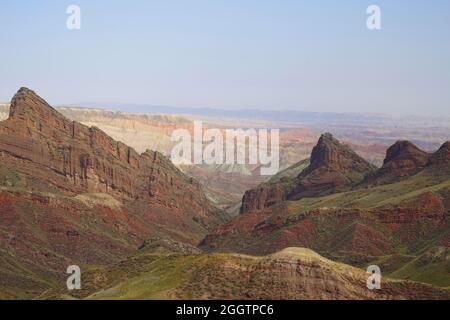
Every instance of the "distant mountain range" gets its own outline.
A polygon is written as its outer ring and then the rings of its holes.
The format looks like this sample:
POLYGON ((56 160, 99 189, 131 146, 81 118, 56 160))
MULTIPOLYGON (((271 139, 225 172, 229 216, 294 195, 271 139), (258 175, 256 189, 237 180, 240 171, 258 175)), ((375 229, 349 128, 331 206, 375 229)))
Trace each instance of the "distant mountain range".
POLYGON ((374 127, 390 125, 405 126, 413 125, 420 126, 449 127, 450 117, 435 117, 412 115, 396 115, 373 113, 356 113, 318 112, 294 110, 282 110, 248 109, 244 108, 231 110, 205 107, 181 107, 129 104, 116 104, 106 105, 91 103, 66 105, 71 107, 80 106, 99 108, 104 108, 119 111, 143 113, 171 114, 188 115, 219 118, 220 117, 246 119, 256 119, 277 122, 284 122, 301 124, 354 125, 362 126, 369 125, 374 127))

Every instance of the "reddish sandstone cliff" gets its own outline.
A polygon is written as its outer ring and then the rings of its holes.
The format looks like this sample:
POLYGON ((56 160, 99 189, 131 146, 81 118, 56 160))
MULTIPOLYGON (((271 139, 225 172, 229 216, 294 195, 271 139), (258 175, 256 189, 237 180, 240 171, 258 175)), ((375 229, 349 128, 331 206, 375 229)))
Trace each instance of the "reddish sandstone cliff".
POLYGON ((96 127, 89 128, 77 122, 68 120, 49 105, 31 90, 22 87, 11 101, 10 118, 0 124, 0 156, 4 164, 20 172, 28 190, 39 188, 31 183, 27 183, 30 177, 39 178, 58 190, 68 194, 91 193, 106 193, 121 199, 140 199, 182 210, 188 208, 206 219, 213 208, 204 195, 199 184, 186 176, 161 154, 149 150, 140 155, 133 149, 118 141, 114 140, 96 127))
POLYGON ((222 222, 219 213, 206 197, 198 183, 185 175, 160 153, 152 151, 139 154, 133 149, 111 138, 99 129, 66 119, 31 90, 22 87, 11 101, 10 118, 0 123, 0 249, 2 256, 0 267, 0 287, 12 285, 26 290, 30 286, 35 289, 47 286, 41 279, 54 279, 54 275, 63 275, 68 265, 77 264, 103 264, 123 258, 133 252, 147 237, 156 236, 173 239, 195 245, 209 232, 222 222), (10 271, 7 265, 22 266, 10 271))

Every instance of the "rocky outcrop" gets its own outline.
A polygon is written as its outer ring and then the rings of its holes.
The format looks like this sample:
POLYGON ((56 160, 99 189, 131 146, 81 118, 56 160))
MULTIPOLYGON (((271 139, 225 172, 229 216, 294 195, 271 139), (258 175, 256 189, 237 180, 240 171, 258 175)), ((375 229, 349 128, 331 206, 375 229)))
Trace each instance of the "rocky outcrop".
POLYGON ((286 200, 286 192, 281 184, 263 184, 254 189, 246 191, 243 197, 240 212, 243 213, 256 211, 263 210, 263 209, 286 200))
POLYGON ((398 141, 388 149, 382 168, 367 177, 366 182, 373 184, 383 184, 395 182, 415 174, 426 167, 429 160, 429 154, 426 152, 421 150, 412 143, 408 141, 398 141))
POLYGON ((398 141, 387 150, 386 155, 383 166, 384 168, 391 167, 395 169, 399 168, 408 171, 409 169, 422 168, 427 164, 429 155, 424 151, 421 150, 416 146, 412 143, 408 141, 398 141))
POLYGON ((266 208, 286 200, 287 196, 294 186, 296 176, 306 168, 311 163, 309 158, 301 161, 281 171, 270 178, 267 182, 260 184, 257 188, 246 191, 242 199, 242 203, 240 213, 243 213, 262 210, 266 208))
POLYGON ((432 170, 436 169, 442 171, 448 172, 450 168, 450 142, 447 142, 442 145, 439 150, 431 154, 421 150, 412 143, 408 141, 398 141, 387 150, 383 166, 375 172, 367 176, 362 185, 377 185, 393 183, 397 182, 414 175, 424 170, 432 170))
POLYGON ((311 155, 310 164, 295 178, 283 176, 283 179, 275 179, 246 192, 243 198, 241 209, 241 213, 245 213, 262 210, 274 204, 289 200, 297 200, 307 197, 315 197, 343 191, 356 187, 364 187, 394 183, 412 176, 426 169, 450 170, 450 142, 444 143, 439 150, 432 154, 423 151, 409 141, 398 141, 387 150, 383 166, 378 170, 372 165, 360 157, 347 146, 342 144, 327 132, 321 136, 311 155))
POLYGON ((432 154, 429 161, 429 166, 442 167, 450 167, 450 141, 447 141, 441 146, 439 150, 432 154))
POLYGON ((321 136, 317 144, 313 149, 311 156, 311 164, 302 172, 298 175, 296 185, 288 197, 292 200, 297 200, 306 197, 310 197, 329 194, 334 192, 341 191, 363 180, 369 174, 376 170, 375 166, 369 163, 357 154, 347 146, 341 143, 330 134, 326 133, 321 136))
POLYGON ((196 212, 206 220, 211 217, 210 212, 213 208, 204 195, 199 184, 186 176, 161 154, 150 150, 139 155, 133 148, 111 138, 98 128, 86 126, 67 119, 32 91, 26 88, 21 88, 11 101, 10 118, 0 123, 0 156, 3 162, 20 173, 25 186, 29 191, 41 188, 30 181, 36 178, 45 182, 50 186, 68 194, 91 193, 106 193, 125 200, 139 199, 182 211, 186 209, 196 212))
POLYGON ((308 165, 300 166, 305 160, 295 166, 304 169, 295 177, 288 177, 284 175, 279 179, 272 179, 268 183, 262 184, 255 189, 246 192, 242 202, 241 213, 261 210, 265 208, 285 200, 297 200, 306 197, 311 197, 328 194, 344 190, 353 186, 361 181, 369 174, 377 169, 358 155, 347 146, 341 143, 330 134, 326 133, 321 136, 317 144, 313 149, 310 159, 306 160, 308 165))

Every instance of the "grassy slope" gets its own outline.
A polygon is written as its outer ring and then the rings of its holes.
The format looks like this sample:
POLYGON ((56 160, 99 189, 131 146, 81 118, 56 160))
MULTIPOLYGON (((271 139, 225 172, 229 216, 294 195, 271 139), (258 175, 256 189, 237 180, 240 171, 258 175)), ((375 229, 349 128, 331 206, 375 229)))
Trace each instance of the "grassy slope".
MULTIPOLYGON (((139 251, 136 255, 117 264, 99 268, 95 268, 85 273, 83 277, 83 290, 74 293, 75 298, 94 299, 165 299, 174 298, 174 289, 182 285, 182 283, 195 279, 196 275, 194 271, 199 269, 203 269, 204 266, 219 264, 228 255, 224 254, 215 254, 207 255, 174 253, 169 250, 162 248, 139 251)), ((45 298, 69 298, 64 289, 62 289, 49 295, 45 298)), ((189 289, 185 291, 186 297, 190 297, 189 289)), ((191 290, 196 290, 194 286, 191 290)))
POLYGON ((298 201, 293 201, 289 203, 290 207, 297 212, 302 212, 306 210, 325 208, 351 208, 368 209, 391 205, 397 205, 404 201, 413 199, 422 194, 428 192, 435 192, 446 188, 450 188, 450 178, 446 175, 442 175, 438 172, 429 170, 424 170, 418 174, 405 180, 396 183, 368 188, 360 188, 346 192, 333 194, 328 196, 313 198, 305 198, 298 201))
POLYGON ((421 255, 412 259, 407 263, 390 274, 393 278, 406 279, 416 281, 429 283, 437 286, 446 287, 450 286, 450 249, 443 247, 432 247, 421 255))
POLYGON ((370 212, 375 212, 379 209, 413 206, 421 195, 427 193, 439 194, 446 200, 450 192, 450 175, 445 172, 427 169, 414 176, 396 183, 368 188, 362 186, 350 191, 314 198, 305 198, 298 201, 289 201, 271 208, 271 212, 266 214, 241 216, 237 226, 247 225, 246 229, 236 233, 230 233, 225 237, 219 237, 215 242, 216 250, 235 251, 256 254, 267 254, 288 245, 309 247, 332 259, 364 268, 371 264, 381 265, 384 274, 401 279, 410 279, 446 287, 450 285, 450 258, 424 260, 429 255, 441 248, 440 240, 450 235, 449 222, 432 221, 425 219, 412 224, 400 226, 396 229, 382 223, 370 212), (367 210, 367 214, 351 219, 343 219, 336 215, 336 209, 352 209, 350 208, 367 210), (394 254, 379 256, 387 253, 390 249, 380 249, 385 245, 394 245, 394 254), (269 231, 254 231, 262 227, 269 231), (357 248, 355 253, 351 248, 357 248))
MULTIPOLYGON (((47 294, 44 298, 57 298, 70 299, 74 298, 93 299, 111 299, 115 300, 130 299, 217 299, 255 297, 267 298, 283 296, 285 291, 287 297, 303 297, 311 287, 316 288, 320 299, 323 288, 320 279, 330 282, 331 287, 345 285, 336 292, 349 292, 357 298, 377 298, 365 288, 366 273, 362 270, 340 263, 329 260, 308 249, 300 248, 288 248, 269 256, 259 257, 228 253, 192 254, 176 253, 164 248, 153 248, 140 251, 131 258, 107 267, 91 269, 83 274, 83 289, 69 295, 64 288, 47 294), (301 269, 309 264, 317 267, 327 274, 327 278, 313 279, 307 270, 302 273, 301 269), (291 288, 277 287, 277 283, 288 281, 292 277, 292 281, 300 281, 301 285, 291 288), (294 273, 292 268, 282 266, 290 263, 298 269, 294 273), (297 261, 303 261, 300 267, 297 261)), ((403 287, 403 283, 385 279, 384 282, 389 294, 404 294, 408 287, 403 287)), ((419 285, 419 291, 426 287, 419 285)), ((417 294, 413 292, 405 294, 417 294)), ((425 290, 436 290, 428 288, 425 290)))
POLYGON ((57 284, 54 278, 49 276, 45 277, 42 273, 37 274, 37 273, 33 271, 3 250, 0 250, 0 300, 9 299, 30 299, 35 297, 45 290, 52 288, 57 284))
MULTIPOLYGON (((297 214, 312 209, 335 208, 339 207, 365 209, 373 209, 381 207, 386 207, 395 206, 415 199, 422 194, 430 192, 437 192, 450 189, 450 180, 447 175, 440 172, 429 170, 425 170, 408 179, 396 183, 373 187, 369 189, 362 188, 347 192, 335 194, 318 198, 308 198, 289 203, 289 207, 297 214)), ((450 286, 450 254, 446 253, 439 259, 432 260, 424 262, 425 256, 431 253, 428 251, 443 250, 442 247, 436 247, 436 239, 431 239, 424 242, 420 249, 411 255, 407 255, 409 254, 380 257, 368 263, 383 266, 383 270, 387 270, 390 277, 401 279, 406 279, 433 284, 442 287, 446 287, 450 286)), ((443 235, 439 233, 436 238, 443 235)))

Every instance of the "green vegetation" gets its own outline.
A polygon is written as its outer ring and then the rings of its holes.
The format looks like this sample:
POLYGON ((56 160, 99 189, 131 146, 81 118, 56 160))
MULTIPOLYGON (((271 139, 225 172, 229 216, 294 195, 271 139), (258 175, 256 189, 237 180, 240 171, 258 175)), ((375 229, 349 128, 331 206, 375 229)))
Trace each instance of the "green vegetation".
POLYGON ((4 251, 0 249, 0 300, 9 299, 30 299, 35 297, 45 290, 56 286, 55 280, 41 273, 38 273, 18 262, 15 258, 4 251))
POLYGON ((289 206, 294 212, 299 213, 309 210, 325 208, 348 208, 369 209, 397 205, 404 201, 412 200, 425 193, 430 192, 436 192, 450 187, 450 179, 446 176, 430 170, 425 170, 408 179, 395 183, 368 188, 360 187, 354 190, 315 198, 304 198, 298 201, 293 201, 289 202, 289 206))
POLYGON ((390 274, 391 277, 401 279, 406 279, 415 281, 428 283, 442 287, 446 287, 450 285, 450 249, 443 247, 434 247, 423 254, 417 257, 394 272, 390 274))
MULTIPOLYGON (((365 287, 367 275, 365 271, 345 264, 329 260, 306 248, 287 248, 271 255, 259 257, 230 253, 190 254, 160 246, 151 246, 142 249, 130 258, 105 267, 93 267, 83 273, 83 283, 82 290, 68 293, 66 288, 46 292, 39 298, 74 299, 108 299, 117 300, 130 299, 134 300, 151 299, 227 299, 231 298, 246 299, 265 299, 277 297, 299 298, 332 296, 339 298, 378 298, 365 287), (308 275, 312 270, 328 274, 326 279, 317 279, 308 275), (329 280, 335 284, 324 294, 323 288, 329 280), (303 290, 291 289, 301 285, 303 290), (333 286, 341 288, 334 293, 333 286)), ((403 296, 410 283, 385 278, 384 282, 390 295, 399 294, 403 296)), ((449 296, 445 290, 434 289, 428 293, 430 297, 449 296)), ((421 293, 425 286, 417 283, 414 287, 416 291, 408 293, 412 297, 421 293)), ((382 292, 379 298, 384 297, 382 292)))
POLYGON ((438 229, 435 221, 425 219, 411 226, 397 229, 394 239, 387 236, 393 232, 376 219, 371 219, 371 212, 386 209, 414 207, 418 205, 425 205, 419 198, 425 194, 432 194, 446 199, 450 193, 450 181, 448 173, 435 170, 430 168, 404 180, 395 183, 370 187, 361 185, 350 191, 314 198, 306 198, 296 201, 287 201, 285 210, 280 206, 274 210, 274 215, 265 219, 266 223, 273 221, 289 212, 285 217, 287 224, 295 224, 307 218, 314 223, 314 246, 322 254, 334 260, 341 261, 363 268, 373 264, 379 265, 387 276, 399 279, 404 279, 427 283, 442 287, 448 287, 450 283, 450 260, 449 249, 444 249, 438 245, 439 240, 445 238, 450 232, 449 223, 442 223, 438 229), (364 254, 345 250, 345 246, 354 238, 358 228, 363 231, 367 229, 376 234, 376 241, 393 244, 396 254, 381 256, 373 256, 376 252, 371 252, 371 248, 376 249, 377 245, 373 238, 365 240, 363 232, 358 238, 358 242, 351 244, 358 247, 361 252, 368 251, 364 254), (352 208, 361 213, 347 224, 343 223, 336 215, 336 210, 351 212, 352 208), (403 239, 407 244, 400 243, 399 239, 403 239))
MULTIPOLYGON (((103 267, 93 268, 85 273, 83 277, 83 290, 74 293, 76 298, 93 299, 167 299, 176 298, 175 289, 181 287, 184 283, 193 281, 198 275, 197 270, 219 265, 227 255, 223 254, 190 254, 179 252, 173 252, 165 248, 159 247, 157 248, 143 249, 133 256, 114 265, 103 267)), ((56 297, 69 298, 65 294, 65 288, 58 291, 48 293, 46 297, 56 297)), ((195 293, 195 285, 183 293, 189 298, 195 293)))

